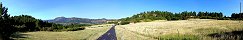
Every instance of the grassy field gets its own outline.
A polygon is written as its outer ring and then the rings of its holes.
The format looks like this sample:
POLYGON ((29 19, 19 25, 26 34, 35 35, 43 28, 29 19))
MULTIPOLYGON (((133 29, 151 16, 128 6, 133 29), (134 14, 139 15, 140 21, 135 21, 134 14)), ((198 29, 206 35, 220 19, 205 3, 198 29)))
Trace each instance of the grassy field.
POLYGON ((156 40, 161 39, 159 40, 170 39, 174 40, 173 39, 177 40, 178 39, 195 40, 200 39, 204 40, 208 39, 215 40, 220 38, 215 38, 208 36, 209 34, 220 33, 235 31, 241 31, 243 28, 243 21, 224 20, 220 20, 206 19, 189 19, 191 20, 186 20, 170 21, 161 20, 150 22, 145 22, 132 24, 124 25, 120 25, 116 27, 117 36, 118 40, 150 40, 156 40))
MULTIPOLYGON (((231 38, 235 38, 226 36, 220 38, 216 38, 208 35, 221 35, 220 33, 224 34, 225 33, 235 31, 239 31, 241 32, 243 28, 243 21, 224 20, 203 19, 189 19, 191 20, 186 20, 170 21, 160 20, 149 22, 144 22, 132 24, 122 25, 117 25, 115 29, 116 31, 117 39, 120 40, 159 40, 157 39, 162 40, 199 40, 197 39, 206 40, 215 40, 220 39, 226 37, 231 38)), ((25 35, 23 36, 27 38, 19 38, 16 40, 95 40, 100 36, 110 29, 111 25, 111 24, 107 25, 97 25, 88 27, 87 26, 85 30, 73 31, 55 32, 41 31, 33 32, 19 33, 25 35)), ((242 35, 241 33, 240 35, 242 35)))
POLYGON ((33 32, 19 33, 21 34, 25 34, 22 36, 27 38, 17 38, 17 40, 95 40, 100 36, 105 33, 109 28, 110 30, 111 25, 107 24, 109 25, 97 25, 88 27, 87 26, 85 30, 71 31, 56 32, 41 31, 33 32))

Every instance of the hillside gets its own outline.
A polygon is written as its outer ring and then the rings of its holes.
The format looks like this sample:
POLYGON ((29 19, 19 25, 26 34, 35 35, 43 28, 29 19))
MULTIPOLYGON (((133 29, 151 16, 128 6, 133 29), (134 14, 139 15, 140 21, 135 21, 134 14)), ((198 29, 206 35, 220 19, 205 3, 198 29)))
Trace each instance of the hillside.
MULTIPOLYGON (((217 37, 219 38, 214 38, 211 36, 207 36, 209 35, 213 35, 219 33, 223 33, 237 31, 242 31, 243 27, 243 21, 238 21, 226 20, 222 20, 204 19, 190 19, 188 20, 182 20, 174 21, 158 20, 150 22, 144 22, 132 24, 122 25, 120 25, 116 27, 117 37, 120 40, 151 40, 155 39, 153 40, 161 39, 159 40, 168 39, 178 39, 182 38, 193 39, 208 39, 206 40, 210 39, 212 40, 219 39, 225 39, 229 38, 229 36, 224 36, 226 37, 220 36, 217 37)), ((237 36, 232 36, 230 37, 235 38, 237 36)), ((232 33, 231 35, 238 35, 233 33, 232 33)), ((234 40, 232 39, 227 39, 230 40, 234 40)), ((229 34, 224 34, 227 35, 229 34)), ((238 36, 240 36, 239 34, 238 36)), ((239 40, 239 37, 238 38, 239 40)))
POLYGON ((63 24, 69 24, 73 23, 80 24, 101 24, 105 23, 110 20, 114 20, 112 19, 104 19, 106 18, 100 19, 94 19, 82 18, 78 18, 74 17, 70 18, 62 17, 58 17, 52 20, 44 20, 46 21, 54 23, 63 24))

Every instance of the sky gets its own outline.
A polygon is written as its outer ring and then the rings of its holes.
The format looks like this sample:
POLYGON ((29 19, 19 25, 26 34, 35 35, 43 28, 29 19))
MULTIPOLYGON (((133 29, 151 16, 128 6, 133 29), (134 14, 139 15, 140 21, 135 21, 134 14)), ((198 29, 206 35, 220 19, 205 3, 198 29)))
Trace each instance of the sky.
POLYGON ((167 11, 175 13, 186 11, 194 11, 199 12, 199 11, 218 12, 222 12, 224 15, 229 16, 233 13, 239 13, 240 11, 240 1, 243 1, 241 0, 0 0, 0 2, 2 2, 5 7, 9 8, 8 12, 11 16, 26 15, 30 15, 38 19, 46 20, 53 19, 57 17, 73 17, 86 18, 97 19, 101 18, 112 19, 117 19, 122 18, 129 17, 136 14, 146 11, 157 11, 155 10, 162 11, 167 11))

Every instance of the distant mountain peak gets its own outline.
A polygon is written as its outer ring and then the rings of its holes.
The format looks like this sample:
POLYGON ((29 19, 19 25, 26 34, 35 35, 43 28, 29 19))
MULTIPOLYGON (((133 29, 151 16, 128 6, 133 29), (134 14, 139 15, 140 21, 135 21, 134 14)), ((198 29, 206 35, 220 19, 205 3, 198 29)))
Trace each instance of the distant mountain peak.
POLYGON ((66 17, 58 17, 53 20, 59 20, 66 19, 66 17))

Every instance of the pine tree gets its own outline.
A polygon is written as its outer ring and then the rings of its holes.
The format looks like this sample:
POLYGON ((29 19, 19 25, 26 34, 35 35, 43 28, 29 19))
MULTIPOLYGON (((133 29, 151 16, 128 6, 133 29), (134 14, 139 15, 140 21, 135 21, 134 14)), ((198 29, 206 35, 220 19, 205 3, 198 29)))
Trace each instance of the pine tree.
POLYGON ((8 10, 8 8, 3 7, 2 2, 0 5, 0 35, 1 39, 0 40, 10 40, 10 35, 16 32, 16 30, 14 26, 13 27, 11 23, 12 21, 9 16, 11 16, 7 14, 8 10))

